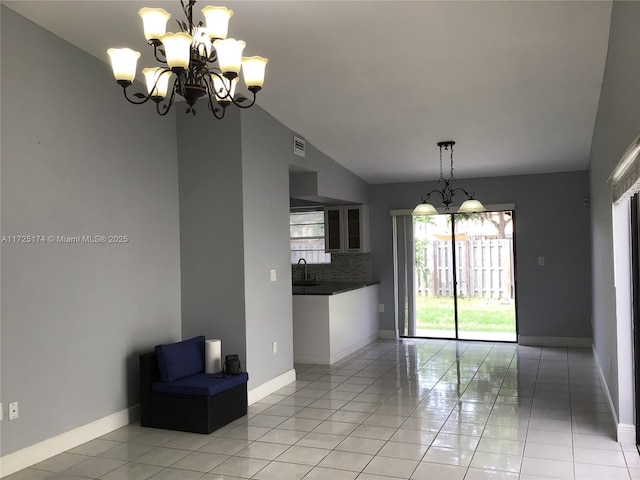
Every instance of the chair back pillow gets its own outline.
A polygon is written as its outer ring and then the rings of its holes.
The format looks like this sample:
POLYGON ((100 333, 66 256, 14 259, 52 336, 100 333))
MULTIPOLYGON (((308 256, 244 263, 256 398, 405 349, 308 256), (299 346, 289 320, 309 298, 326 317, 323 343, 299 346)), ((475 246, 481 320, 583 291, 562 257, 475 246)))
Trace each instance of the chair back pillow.
POLYGON ((180 342, 156 346, 155 350, 160 377, 163 382, 172 382, 179 379, 203 372, 204 370, 204 354, 205 336, 199 336, 180 342))

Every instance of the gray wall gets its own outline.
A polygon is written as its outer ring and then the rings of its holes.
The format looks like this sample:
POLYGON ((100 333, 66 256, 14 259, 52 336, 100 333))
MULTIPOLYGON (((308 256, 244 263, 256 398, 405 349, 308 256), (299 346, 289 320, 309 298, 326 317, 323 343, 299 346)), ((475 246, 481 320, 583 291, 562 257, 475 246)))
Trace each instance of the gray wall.
POLYGON ((178 195, 175 123, 169 118, 158 118, 152 108, 136 107, 125 102, 108 66, 3 7, 1 15, 2 118, 1 235, 129 235, 128 244, 2 244, 2 305, 1 310, 2 402, 19 401, 20 419, 1 422, 2 456, 124 409, 138 402, 138 354, 160 343, 180 338, 178 195))
POLYGON ((223 120, 217 120, 203 107, 196 116, 184 115, 180 110, 177 114, 180 199, 180 236, 182 307, 182 330, 183 338, 201 335, 222 340, 222 355, 237 354, 246 362, 245 295, 244 280, 242 170, 240 135, 240 116, 237 109, 230 109, 223 120))
POLYGON ((180 200, 180 237, 183 338, 203 334, 209 338, 222 338, 223 354, 240 353, 250 374, 249 388, 255 388, 293 368, 293 349, 289 220, 289 165, 300 168, 302 163, 318 172, 318 191, 346 201, 367 202, 367 184, 308 143, 305 159, 293 155, 293 132, 257 106, 245 112, 230 108, 224 121, 216 121, 204 110, 195 116, 177 115, 180 200), (277 281, 270 282, 271 269, 276 269, 277 281), (272 344, 278 342, 278 353, 272 354, 272 344), (335 179, 331 185, 327 178, 335 179))
POLYGON ((291 172, 291 196, 298 198, 332 204, 348 203, 363 204, 368 203, 369 193, 368 184, 350 171, 323 153, 307 141, 306 146, 306 154, 305 158, 288 153, 293 151, 293 138, 294 132, 290 131, 288 145, 283 144, 283 154, 289 159, 289 163, 298 169, 304 169, 314 173, 302 175, 298 172, 291 172))
POLYGON ((286 372, 293 368, 293 336, 289 233, 289 162, 293 156, 292 147, 292 132, 259 107, 242 112, 242 145, 244 252, 247 364, 252 385, 257 386, 286 372), (277 279, 274 283, 270 281, 270 269, 276 269, 277 279), (278 343, 278 353, 272 354, 272 341, 278 343))
MULTIPOLYGON (((613 7, 608 54, 591 149, 590 174, 590 188, 592 201, 593 287, 593 325, 594 345, 616 409, 619 407, 618 388, 618 367, 615 360, 609 373, 608 358, 617 359, 615 293, 613 279, 614 266, 613 259, 612 194, 607 179, 626 148, 640 131, 640 36, 640 3, 615 1, 613 7)), ((618 410, 620 421, 626 421, 618 410)), ((632 423, 630 418, 625 423, 632 423)))
MULTIPOLYGON (((582 203, 588 196, 588 172, 566 173, 457 180, 457 185, 474 191, 477 198, 486 204, 514 203, 516 207, 516 229, 518 313, 519 334, 527 336, 591 337, 589 297, 591 288, 589 220, 589 208, 582 203), (545 266, 539 268, 537 260, 539 256, 545 256, 545 266)), ((391 210, 413 208, 420 200, 420 196, 438 186, 436 182, 376 185, 371 186, 371 218, 373 277, 381 281, 380 302, 385 304, 385 312, 381 314, 381 330, 394 329, 392 231, 391 210)))

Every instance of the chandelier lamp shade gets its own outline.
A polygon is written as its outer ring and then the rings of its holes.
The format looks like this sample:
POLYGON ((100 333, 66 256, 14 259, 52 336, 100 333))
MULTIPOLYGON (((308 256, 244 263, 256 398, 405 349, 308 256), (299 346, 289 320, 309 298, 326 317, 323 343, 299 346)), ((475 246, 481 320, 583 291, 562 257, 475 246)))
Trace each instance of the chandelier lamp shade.
POLYGON ((428 201, 432 195, 436 194, 440 196, 441 202, 447 212, 453 202, 453 198, 456 194, 461 192, 465 194, 467 198, 458 209, 456 213, 478 213, 486 211, 482 203, 474 198, 474 194, 460 187, 454 188, 453 184, 454 180, 453 155, 453 148, 455 141, 442 141, 437 143, 440 150, 440 175, 439 182, 443 185, 440 190, 435 189, 422 197, 422 202, 416 206, 412 213, 415 216, 434 215, 438 214, 437 209, 428 201), (450 159, 450 173, 448 179, 443 176, 443 151, 448 151, 450 159))
POLYGON ((155 58, 161 65, 142 69, 148 93, 134 93, 130 95, 129 89, 135 81, 138 60, 142 54, 128 48, 110 48, 107 52, 110 58, 114 77, 123 90, 125 98, 133 104, 144 104, 150 100, 155 103, 158 114, 167 115, 176 100, 176 95, 185 99, 187 106, 186 113, 196 114, 195 106, 197 101, 204 97, 210 110, 216 118, 222 119, 228 106, 232 104, 240 108, 249 108, 255 104, 257 93, 263 88, 267 59, 259 56, 242 57, 246 45, 245 41, 227 38, 229 20, 234 12, 224 7, 207 6, 201 10, 205 20, 194 23, 192 10, 197 0, 180 0, 187 21, 176 20, 181 31, 174 33, 165 31, 171 15, 162 8, 142 8, 138 12, 143 21, 144 35, 147 42, 153 49, 155 58), (241 74, 251 98, 235 91, 241 74))

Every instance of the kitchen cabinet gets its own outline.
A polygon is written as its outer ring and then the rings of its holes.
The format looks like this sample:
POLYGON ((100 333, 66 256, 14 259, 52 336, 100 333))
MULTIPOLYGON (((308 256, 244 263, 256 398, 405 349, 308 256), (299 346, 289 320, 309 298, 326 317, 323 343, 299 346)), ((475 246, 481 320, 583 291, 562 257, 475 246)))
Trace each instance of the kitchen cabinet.
POLYGON ((350 205, 346 206, 337 206, 325 207, 325 251, 328 253, 367 253, 370 251, 369 232, 369 214, 367 205, 350 205))

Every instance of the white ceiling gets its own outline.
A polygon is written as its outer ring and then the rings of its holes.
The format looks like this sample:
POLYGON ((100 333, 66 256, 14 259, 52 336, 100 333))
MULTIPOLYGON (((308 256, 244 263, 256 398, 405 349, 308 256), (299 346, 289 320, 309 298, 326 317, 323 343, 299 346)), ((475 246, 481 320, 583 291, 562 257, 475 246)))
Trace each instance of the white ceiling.
MULTIPOLYGON (((269 56, 265 88, 259 95, 258 104, 319 149, 370 183, 417 181, 437 178, 439 170, 437 141, 454 139, 456 176, 462 178, 579 170, 588 168, 588 159, 607 50, 611 3, 603 1, 492 1, 219 1, 235 11, 230 23, 230 35, 248 42, 244 54, 269 56)), ((179 1, 6 1, 2 3, 107 63, 106 48, 127 46, 144 52, 138 67, 153 65, 137 11, 143 6, 158 6, 172 12, 171 31, 175 31, 173 18, 182 18, 179 1)), ((193 10, 198 11, 210 2, 203 0, 193 10)))

